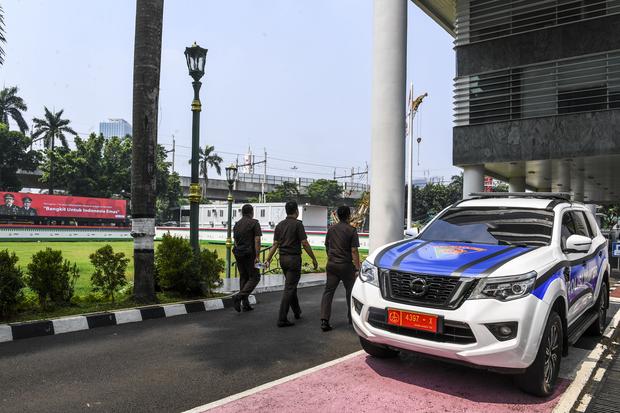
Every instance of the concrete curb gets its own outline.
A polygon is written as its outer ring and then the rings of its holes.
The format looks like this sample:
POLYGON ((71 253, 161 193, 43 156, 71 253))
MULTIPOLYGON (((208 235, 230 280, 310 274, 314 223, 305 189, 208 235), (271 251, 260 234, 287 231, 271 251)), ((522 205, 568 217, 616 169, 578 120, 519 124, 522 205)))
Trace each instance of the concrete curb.
MULTIPOLYGON (((180 303, 142 307, 106 312, 71 316, 48 320, 40 320, 18 323, 0 324, 0 343, 41 336, 61 334, 101 327, 118 325, 128 323, 145 321, 149 319, 164 318, 198 312, 211 311, 233 307, 233 297, 225 297, 220 299, 197 300, 180 303)), ((250 295, 249 300, 251 304, 257 304, 255 295, 250 295)))

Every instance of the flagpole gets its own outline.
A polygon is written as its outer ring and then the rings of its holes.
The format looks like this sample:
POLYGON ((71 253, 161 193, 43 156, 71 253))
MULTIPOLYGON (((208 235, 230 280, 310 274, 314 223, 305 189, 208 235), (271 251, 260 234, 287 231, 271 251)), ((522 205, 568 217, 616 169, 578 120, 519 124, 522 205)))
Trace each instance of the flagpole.
POLYGON ((409 156, 407 162, 407 216, 406 229, 410 231, 412 220, 412 197, 413 175, 413 98, 413 82, 410 86, 408 106, 409 106, 408 118, 408 126, 409 138, 407 143, 409 156))

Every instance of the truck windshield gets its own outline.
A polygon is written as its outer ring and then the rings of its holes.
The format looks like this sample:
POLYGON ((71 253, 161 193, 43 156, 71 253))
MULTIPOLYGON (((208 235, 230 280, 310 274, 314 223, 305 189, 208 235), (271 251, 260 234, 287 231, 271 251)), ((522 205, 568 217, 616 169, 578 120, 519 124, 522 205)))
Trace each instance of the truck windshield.
POLYGON ((419 235, 418 239, 433 241, 476 243, 498 245, 548 246, 551 241, 554 216, 553 211, 519 208, 460 208, 456 207, 450 209, 431 224, 419 235))

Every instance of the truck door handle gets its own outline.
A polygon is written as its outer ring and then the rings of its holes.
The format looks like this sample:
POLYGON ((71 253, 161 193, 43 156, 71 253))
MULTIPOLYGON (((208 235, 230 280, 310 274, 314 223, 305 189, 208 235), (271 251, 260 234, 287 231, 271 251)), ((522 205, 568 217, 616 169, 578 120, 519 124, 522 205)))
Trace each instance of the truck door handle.
POLYGON ((570 267, 565 267, 563 272, 564 274, 565 281, 568 282, 570 281, 570 267))
POLYGON ((602 257, 603 253, 602 251, 599 251, 598 256, 601 257, 602 257))

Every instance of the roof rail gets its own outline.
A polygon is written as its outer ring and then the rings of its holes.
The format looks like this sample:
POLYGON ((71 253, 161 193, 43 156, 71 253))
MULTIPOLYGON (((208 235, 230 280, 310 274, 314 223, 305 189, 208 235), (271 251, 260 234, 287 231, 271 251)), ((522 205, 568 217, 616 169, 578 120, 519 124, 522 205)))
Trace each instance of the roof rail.
POLYGON ((478 192, 474 193, 469 193, 470 199, 493 198, 531 198, 554 199, 562 200, 571 201, 571 194, 562 192, 478 192))

